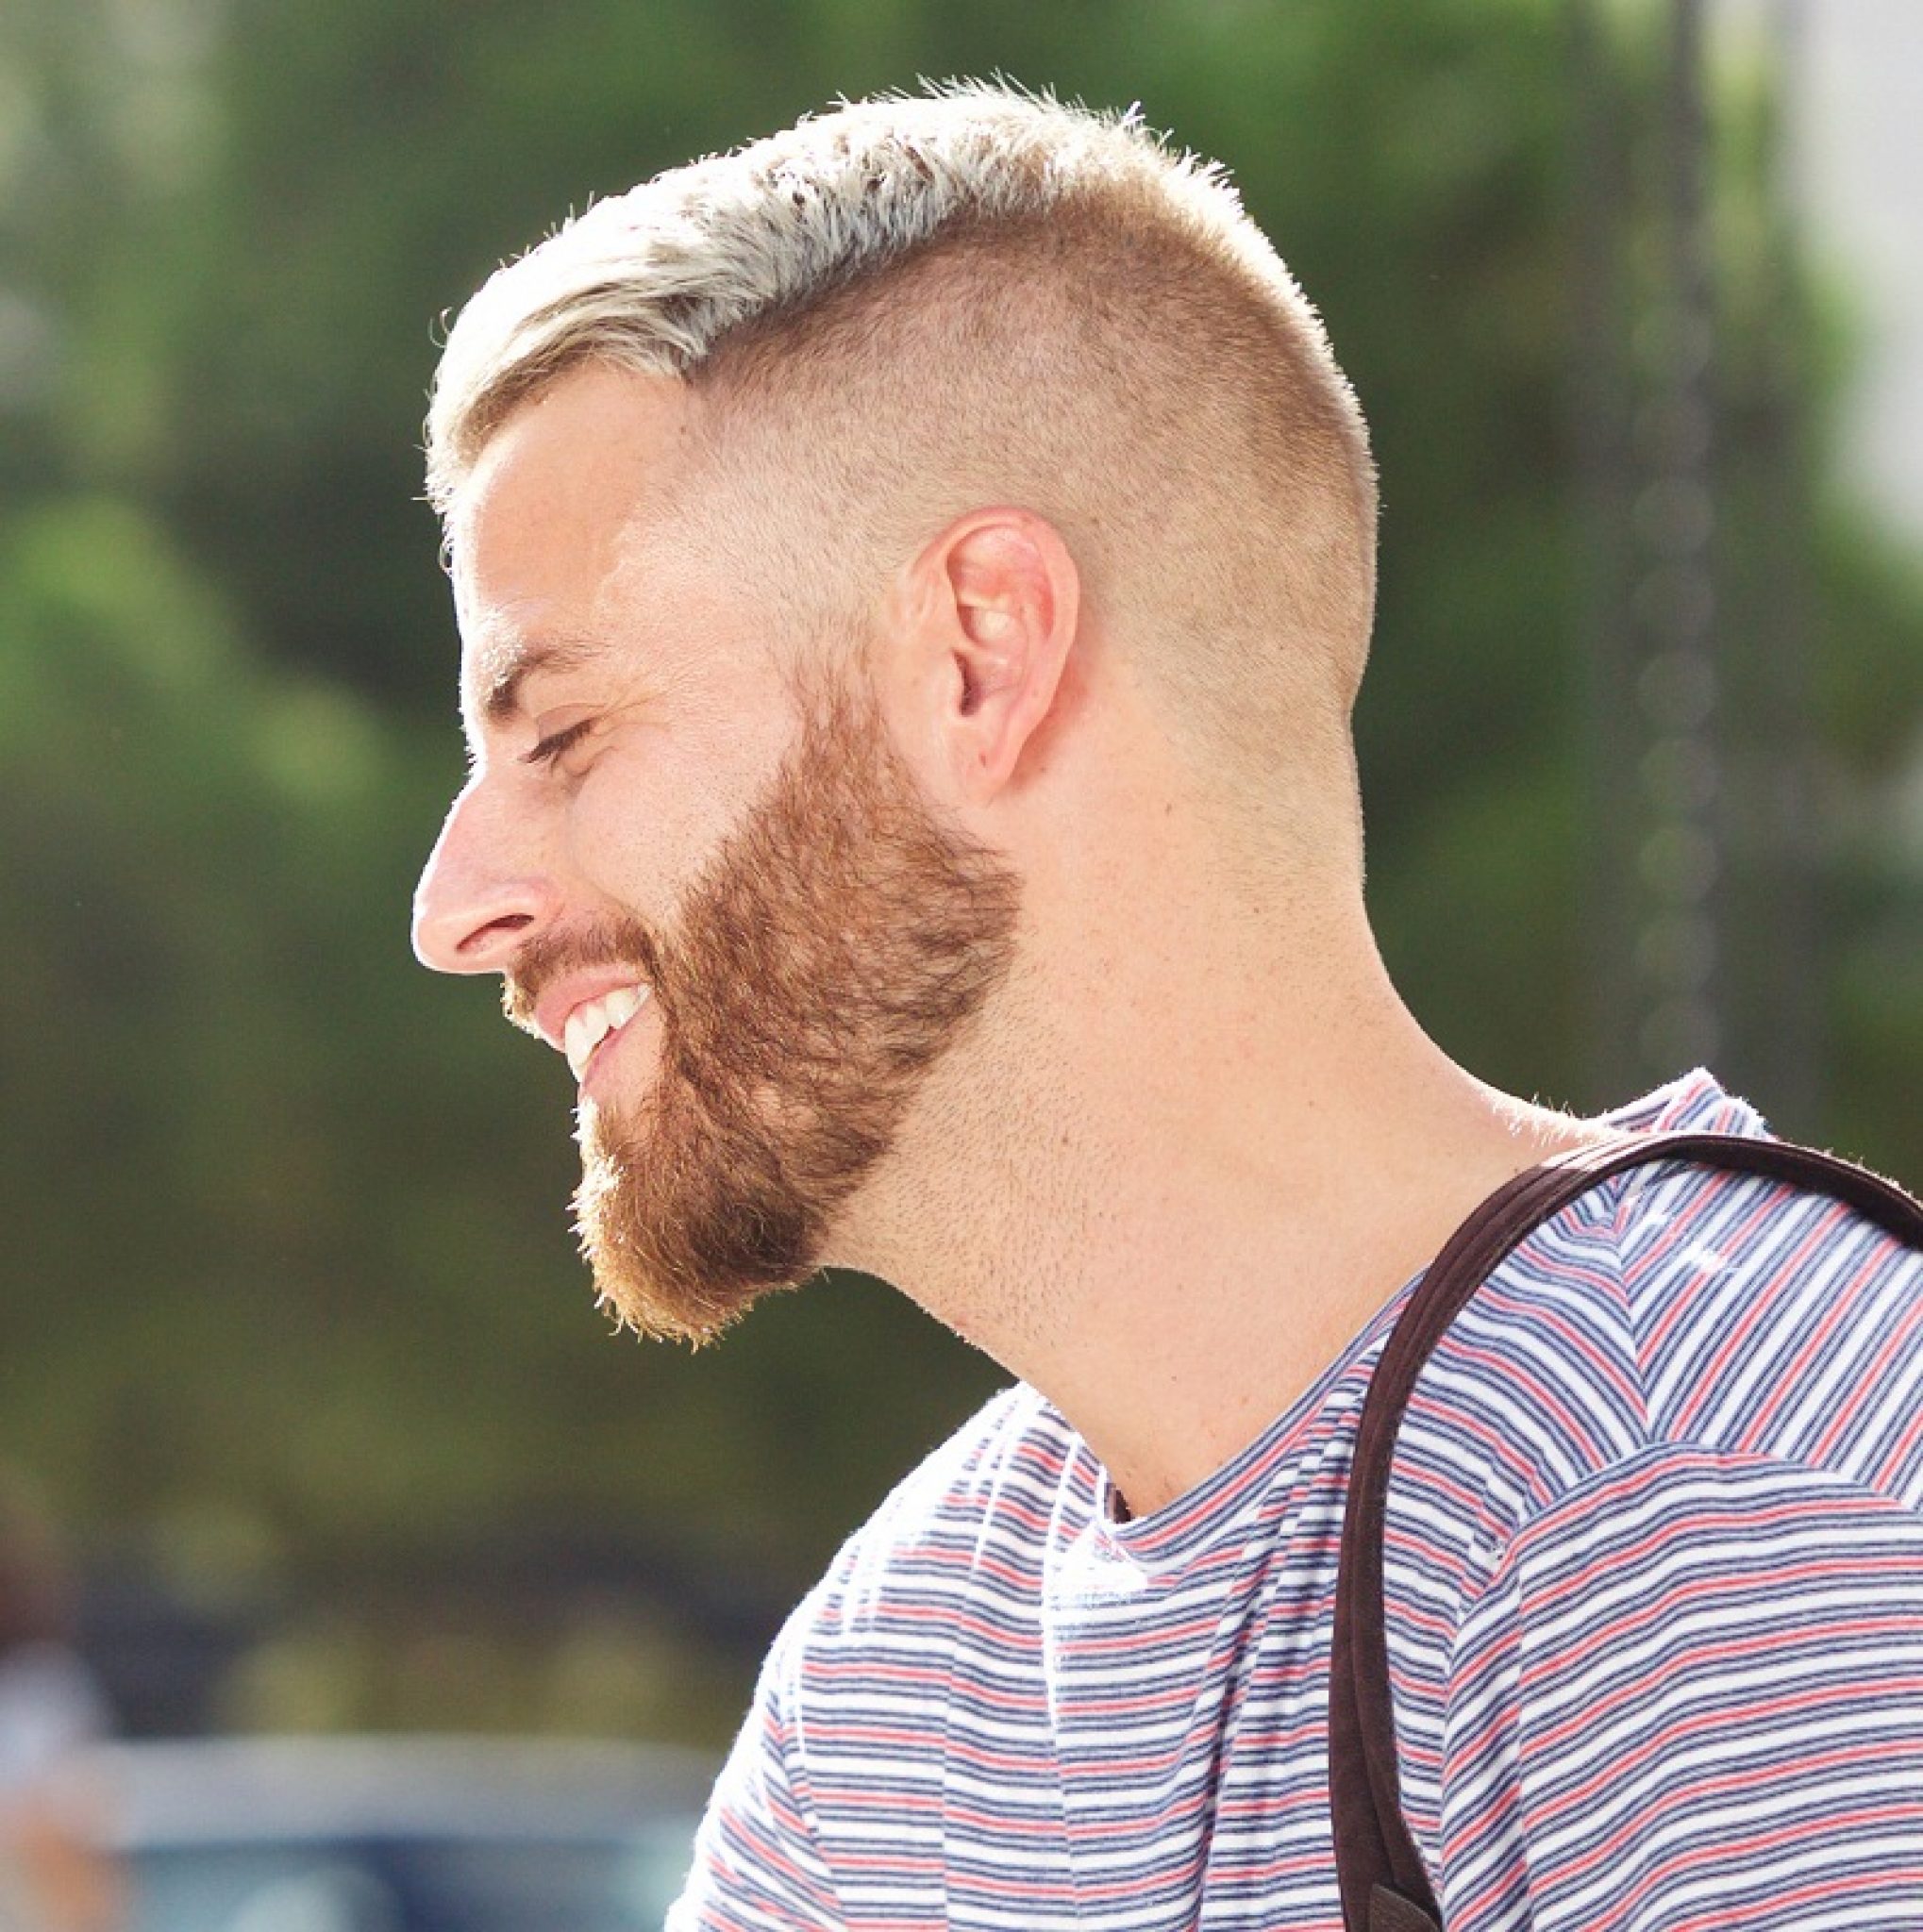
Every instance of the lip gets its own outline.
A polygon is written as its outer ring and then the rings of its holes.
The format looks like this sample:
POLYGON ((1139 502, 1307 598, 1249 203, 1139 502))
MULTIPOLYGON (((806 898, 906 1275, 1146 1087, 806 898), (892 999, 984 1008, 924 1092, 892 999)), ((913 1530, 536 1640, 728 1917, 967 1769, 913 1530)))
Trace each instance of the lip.
POLYGON ((535 1028, 540 1037, 558 1052, 565 1052, 564 1038, 568 1019, 579 1008, 623 986, 646 985, 647 980, 631 967, 613 965, 565 974, 545 988, 532 1009, 535 1028))

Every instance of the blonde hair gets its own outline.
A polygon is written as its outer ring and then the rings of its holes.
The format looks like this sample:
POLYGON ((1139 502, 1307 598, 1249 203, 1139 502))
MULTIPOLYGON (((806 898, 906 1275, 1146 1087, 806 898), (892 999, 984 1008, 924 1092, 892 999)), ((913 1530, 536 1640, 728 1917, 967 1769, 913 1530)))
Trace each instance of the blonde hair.
POLYGON ((441 360, 427 425, 428 494, 444 514, 485 442, 518 406, 589 361, 683 380, 703 398, 704 446, 733 485, 744 568, 800 541, 837 576, 933 534, 947 517, 988 502, 1019 502, 1058 525, 1079 559, 1094 604, 1189 711, 1268 758, 1306 714, 1344 728, 1366 653, 1374 588, 1375 481, 1363 419, 1314 311, 1217 166, 1171 150, 1133 114, 1105 115, 998 85, 955 83, 926 95, 848 103, 742 150, 673 171, 592 208, 492 277, 459 316, 441 360))

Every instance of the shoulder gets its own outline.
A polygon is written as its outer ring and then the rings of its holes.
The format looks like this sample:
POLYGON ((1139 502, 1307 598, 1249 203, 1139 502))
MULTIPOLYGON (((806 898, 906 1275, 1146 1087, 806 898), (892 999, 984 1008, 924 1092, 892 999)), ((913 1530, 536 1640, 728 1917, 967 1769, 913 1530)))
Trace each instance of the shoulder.
MULTIPOLYGON (((1831 1197, 1746 1174, 1679 1163, 1634 1170, 1592 1191, 1535 1235, 1495 1274, 1434 1353, 1409 1410, 1389 1497, 1386 1609, 1406 1806, 1429 1853, 1441 1852, 1448 1780, 1462 1819, 1497 1817, 1527 1774, 1518 1700, 1553 1712, 1548 1730, 1585 1738, 1620 1703, 1623 1736, 1592 1759, 1624 1767, 1665 1724, 1691 1734, 1740 1705, 1754 1754, 1802 1748, 1772 1717, 1821 1707, 1823 1724, 1861 1724, 1860 1666, 1880 1644, 1910 1670, 1923 1631, 1923 1257, 1831 1197), (1676 1706, 1654 1710, 1641 1691, 1655 1686, 1676 1706)), ((1647 1122, 1753 1134, 1762 1124, 1744 1109, 1722 1119, 1647 1122)))
MULTIPOLYGON (((1397 1444, 1386 1514, 1388 1620, 1411 1669, 1440 1685, 1449 1651, 1500 1566, 1527 1541, 1542 1551, 1565 1541, 1631 1534, 1638 1521, 1688 1509, 1693 1483, 1708 1482, 1715 1510, 1739 1466, 1754 1507, 1768 1511, 1771 1486, 1805 1474, 1798 1497, 1854 1495, 1907 1514, 1923 1509, 1923 1257, 1831 1196, 1697 1164, 1666 1163, 1627 1172, 1589 1191, 1524 1242, 1461 1314, 1421 1374, 1397 1444)), ((1757 1117, 1710 1085, 1650 1124, 1762 1133, 1757 1117)))
MULTIPOLYGON (((1759 1176, 1678 1161, 1627 1171, 1593 1189, 1535 1232, 1498 1268, 1438 1345, 1417 1384, 1396 1462, 1412 1533, 1455 1522, 1450 1541, 1460 1557, 1472 1543, 1485 1556, 1569 1491, 1664 1445, 1801 1462, 1917 1505, 1923 1492, 1923 1256, 1833 1197, 1759 1176)), ((1761 1119, 1702 1077, 1675 1089, 1652 1124, 1762 1135, 1761 1119)))
MULTIPOLYGON (((1492 1457, 1503 1464, 1507 1478, 1539 1499, 1641 1445, 1647 1436, 1636 1322, 1630 1300, 1630 1257, 1645 1252, 1668 1217, 1662 1179, 1686 1170, 1645 1168, 1612 1176, 1587 1191, 1534 1229, 1499 1265, 1444 1335, 1420 1377, 1404 1434, 1412 1463, 1421 1464, 1425 1442, 1457 1467, 1480 1468, 1492 1457)), ((1761 1119, 1700 1074, 1610 1115, 1610 1124, 1642 1130, 1692 1130, 1762 1135, 1761 1119)))
POLYGON ((1680 1166, 1650 1171, 1624 1227, 1621 1247, 1624 1290, 1652 1440, 1726 1454, 1769 1457, 1825 1472, 1915 1507, 1923 1501, 1923 1256, 1835 1197, 1747 1175, 1680 1166))
POLYGON ((676 1928, 844 1924, 827 1849, 849 1817, 847 1791, 871 1786, 878 1757, 898 1805, 859 1814, 883 1835, 914 1828, 924 1793, 940 1775, 940 1728, 957 1682, 990 1695, 1009 1644, 1025 1657, 1034 1610, 1025 1607, 1025 1579, 1039 1564, 1061 1498, 1086 1481, 1079 1439, 1033 1391, 1018 1385, 998 1394, 906 1476, 845 1542, 825 1574, 792 1613, 764 1661, 752 1707, 712 1796, 696 1845, 693 1877, 672 1924, 676 1928))

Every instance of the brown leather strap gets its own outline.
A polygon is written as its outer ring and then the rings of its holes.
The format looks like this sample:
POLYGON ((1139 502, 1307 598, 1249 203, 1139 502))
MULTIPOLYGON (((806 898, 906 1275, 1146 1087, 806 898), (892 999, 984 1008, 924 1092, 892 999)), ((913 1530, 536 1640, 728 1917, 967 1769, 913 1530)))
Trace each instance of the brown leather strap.
POLYGON ((1338 1578, 1330 1683, 1329 1733, 1331 1808, 1345 1923, 1350 1932, 1436 1932, 1441 1917, 1425 1868, 1401 1812, 1383 1612, 1383 1515, 1396 1435, 1417 1376, 1437 1342, 1482 1282, 1530 1233, 1588 1190, 1625 1169, 1652 1162, 1683 1161, 1761 1174, 1800 1189, 1838 1197, 1909 1245, 1923 1247, 1923 1206, 1887 1180, 1833 1156, 1769 1139, 1686 1132, 1622 1135, 1611 1141, 1564 1155, 1517 1175, 1489 1197, 1451 1237, 1415 1289, 1385 1344, 1362 1409, 1350 1474, 1338 1578))

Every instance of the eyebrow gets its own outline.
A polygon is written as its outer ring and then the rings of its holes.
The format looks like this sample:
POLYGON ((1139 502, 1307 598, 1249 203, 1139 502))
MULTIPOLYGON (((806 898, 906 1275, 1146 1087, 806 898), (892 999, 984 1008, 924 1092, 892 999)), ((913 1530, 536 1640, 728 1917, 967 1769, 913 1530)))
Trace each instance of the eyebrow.
POLYGON ((514 714, 525 680, 537 673, 574 670, 606 654, 610 647, 607 640, 591 634, 568 631, 531 637, 512 636, 484 657, 477 680, 477 715, 490 724, 500 724, 514 714))

